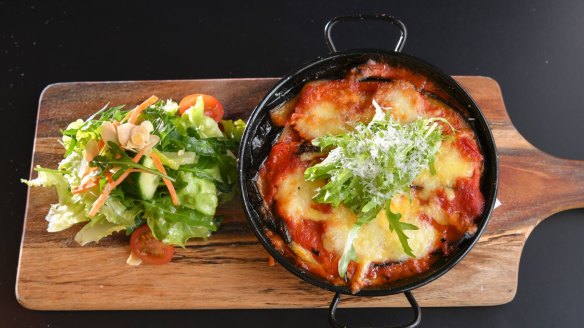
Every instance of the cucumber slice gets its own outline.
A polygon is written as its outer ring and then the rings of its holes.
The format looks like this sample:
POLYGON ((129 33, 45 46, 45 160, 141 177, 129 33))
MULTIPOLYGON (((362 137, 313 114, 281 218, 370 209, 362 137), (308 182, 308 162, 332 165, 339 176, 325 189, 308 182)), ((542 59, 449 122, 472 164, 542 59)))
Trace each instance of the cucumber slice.
MULTIPOLYGON (((157 189, 160 184, 160 178, 158 175, 147 173, 134 172, 129 175, 124 181, 120 187, 127 193, 141 199, 148 200, 152 199, 157 189)), ((143 157, 139 163, 151 169, 156 170, 155 166, 151 158, 147 157, 143 157)))
MULTIPOLYGON (((160 179, 158 175, 147 173, 137 173, 137 180, 136 178, 137 186, 138 196, 145 200, 149 200, 153 198, 155 192, 159 185, 160 179)), ((156 169, 155 165, 151 158, 145 157, 142 164, 147 167, 152 169, 156 169)))

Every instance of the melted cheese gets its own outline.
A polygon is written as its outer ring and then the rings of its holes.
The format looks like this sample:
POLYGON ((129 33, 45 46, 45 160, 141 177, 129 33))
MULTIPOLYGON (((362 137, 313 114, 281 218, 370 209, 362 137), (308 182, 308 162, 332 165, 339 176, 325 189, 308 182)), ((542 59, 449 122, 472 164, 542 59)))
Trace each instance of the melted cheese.
MULTIPOLYGON (((396 233, 389 230, 389 224, 385 213, 382 209, 375 219, 363 226, 353 244, 359 262, 365 264, 373 262, 377 263, 406 261, 410 257, 404 252, 396 233)), ((433 251, 438 235, 433 226, 419 217, 420 209, 419 201, 415 200, 411 203, 406 196, 396 196, 392 201, 392 211, 398 211, 402 216, 401 221, 417 225, 419 230, 406 230, 405 234, 409 237, 409 244, 417 258, 424 257, 433 251)), ((355 221, 355 216, 351 217, 336 217, 334 221, 328 221, 323 236, 323 246, 329 251, 342 254, 347 236, 355 221)))
POLYGON ((422 188, 417 195, 428 203, 420 207, 420 214, 425 214, 440 224, 445 225, 450 221, 447 213, 442 209, 440 201, 436 193, 439 190, 444 190, 445 195, 449 200, 453 200, 455 196, 454 185, 459 178, 468 178, 472 176, 474 171, 474 163, 462 156, 459 150, 451 139, 443 142, 439 151, 436 156, 434 165, 436 174, 432 175, 428 169, 424 170, 414 181, 413 184, 422 188))
POLYGON ((422 187, 420 195, 423 199, 427 199, 431 195, 438 189, 445 188, 447 195, 454 196, 451 188, 454 186, 458 178, 468 178, 472 176, 474 171, 474 163, 470 160, 462 156, 459 148, 455 146, 453 140, 445 140, 442 144, 436 156, 434 166, 436 175, 431 174, 429 169, 422 171, 418 177, 413 182, 413 184, 422 187))
POLYGON ((290 121, 294 127, 304 139, 310 140, 319 137, 330 134, 334 135, 346 132, 351 131, 356 122, 364 122, 370 120, 373 113, 371 108, 362 108, 368 106, 362 106, 365 102, 369 103, 366 93, 360 92, 357 86, 352 82, 340 80, 334 81, 316 81, 307 83, 302 90, 300 94, 290 121))
POLYGON ((299 96, 299 101, 292 116, 292 123, 302 137, 309 140, 329 134, 334 135, 350 131, 357 122, 368 123, 373 116, 374 110, 370 103, 373 98, 384 108, 390 108, 395 119, 403 123, 412 122, 425 115, 424 110, 426 102, 424 98, 411 83, 401 80, 388 83, 383 83, 372 96, 365 93, 354 92, 349 88, 339 89, 338 82, 328 82, 318 81, 307 84, 299 96), (363 106, 364 102, 368 105, 363 106))
POLYGON ((295 123, 295 127, 302 137, 308 139, 312 139, 329 134, 340 134, 350 130, 350 126, 346 123, 343 115, 338 115, 343 111, 338 106, 338 105, 332 102, 320 102, 311 106, 300 115, 294 114, 293 117, 295 123))
POLYGON ((393 117, 401 123, 407 123, 412 122, 424 116, 424 109, 425 101, 421 94, 416 91, 414 86, 410 83, 402 80, 399 80, 394 82, 385 84, 380 87, 374 95, 373 97, 379 104, 381 106, 390 110, 393 117))
POLYGON ((304 171, 301 166, 285 175, 278 188, 275 198, 280 214, 292 219, 307 219, 315 221, 319 221, 333 219, 336 217, 348 217, 355 218, 354 214, 350 210, 343 206, 332 208, 329 213, 325 213, 316 209, 317 204, 311 199, 316 193, 316 189, 326 184, 324 180, 313 181, 306 181, 304 178, 304 171))

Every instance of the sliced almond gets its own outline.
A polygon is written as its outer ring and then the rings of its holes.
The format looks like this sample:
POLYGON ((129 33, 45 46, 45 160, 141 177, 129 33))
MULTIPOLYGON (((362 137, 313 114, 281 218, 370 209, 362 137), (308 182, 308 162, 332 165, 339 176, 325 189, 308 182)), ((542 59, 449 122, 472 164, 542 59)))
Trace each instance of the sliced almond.
POLYGON ((151 133, 154 129, 153 125, 150 121, 146 120, 139 125, 142 127, 149 133, 151 133))
POLYGON ((94 139, 90 139, 87 143, 84 152, 84 157, 87 162, 89 162, 93 160, 99 153, 99 147, 97 141, 94 139))
POLYGON ((103 122, 100 128, 100 133, 101 137, 107 146, 108 141, 116 142, 117 144, 118 140, 117 133, 115 128, 111 122, 103 122))
POLYGON ((132 133, 132 131, 136 126, 133 124, 129 123, 125 123, 120 125, 117 127, 117 138, 121 146, 126 146, 129 140, 132 133))
POLYGON ((131 143, 135 148, 140 149, 144 147, 147 143, 149 140, 149 134, 146 130, 146 129, 141 126, 138 126, 132 130, 131 139, 130 137, 130 142, 128 142, 128 146, 131 143))

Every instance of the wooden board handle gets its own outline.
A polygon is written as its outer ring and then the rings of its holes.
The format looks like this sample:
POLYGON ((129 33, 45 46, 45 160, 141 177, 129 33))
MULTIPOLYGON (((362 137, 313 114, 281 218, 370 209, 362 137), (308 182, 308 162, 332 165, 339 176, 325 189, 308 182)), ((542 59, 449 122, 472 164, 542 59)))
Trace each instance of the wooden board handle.
POLYGON ((513 147, 498 148, 500 161, 500 185, 498 197, 502 204, 511 215, 506 216, 506 220, 497 221, 496 225, 508 228, 518 225, 525 227, 530 231, 542 220, 554 214, 564 210, 584 207, 584 161, 557 158, 542 151, 533 146, 526 140, 514 128, 510 130, 499 130, 495 135, 496 140, 505 137, 506 143, 513 139, 513 147))
MULTIPOLYGON (((532 198, 532 201, 545 202, 545 207, 549 209, 551 215, 563 210, 584 207, 584 161, 564 159, 559 158, 546 154, 542 152, 537 160, 536 167, 542 171, 538 175, 544 175, 546 179, 541 179, 541 184, 538 184, 539 190, 539 198, 532 198)), ((537 175, 538 171, 533 173, 537 175)))
POLYGON ((494 234, 507 233, 512 233, 524 235, 525 240, 534 227, 544 219, 558 212, 569 209, 584 207, 584 161, 561 159, 550 155, 538 149, 526 140, 513 125, 505 109, 500 87, 496 81, 487 77, 474 78, 456 77, 479 104, 488 121, 494 135, 499 157, 499 191, 497 197, 503 205, 494 212, 495 220, 491 219, 487 229, 494 234), (496 98, 491 96, 497 94, 496 98))

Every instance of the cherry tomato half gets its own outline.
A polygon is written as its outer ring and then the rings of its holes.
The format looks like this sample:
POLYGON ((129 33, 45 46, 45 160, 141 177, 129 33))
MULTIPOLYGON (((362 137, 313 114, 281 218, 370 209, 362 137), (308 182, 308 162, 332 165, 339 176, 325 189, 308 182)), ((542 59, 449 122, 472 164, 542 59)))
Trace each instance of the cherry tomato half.
POLYGON ((130 245, 133 253, 141 259, 146 264, 151 264, 158 265, 167 263, 171 261, 174 253, 174 247, 171 245, 167 245, 156 239, 152 234, 147 224, 145 224, 136 229, 131 236, 130 245))
POLYGON ((221 103, 215 98, 209 95, 203 94, 193 94, 185 97, 180 101, 179 106, 179 113, 182 115, 186 110, 195 105, 196 101, 199 96, 203 96, 204 108, 204 114, 212 118, 217 122, 219 122, 222 120, 224 113, 224 109, 221 103))

